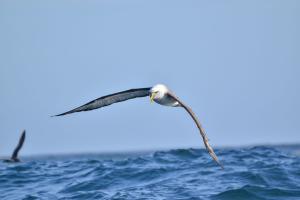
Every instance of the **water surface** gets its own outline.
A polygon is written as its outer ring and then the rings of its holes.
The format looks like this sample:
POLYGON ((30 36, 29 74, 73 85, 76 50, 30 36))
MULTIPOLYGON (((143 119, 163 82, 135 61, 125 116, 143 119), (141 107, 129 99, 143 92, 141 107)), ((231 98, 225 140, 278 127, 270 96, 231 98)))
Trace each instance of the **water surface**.
POLYGON ((300 145, 278 147, 262 146, 247 148, 231 148, 217 149, 216 153, 225 167, 224 171, 213 162, 205 150, 201 149, 182 149, 136 154, 105 155, 90 154, 62 156, 24 158, 22 163, 9 164, 0 162, 0 200, 25 199, 126 199, 130 200, 137 199, 153 199, 157 200, 168 199, 172 200, 181 199, 226 200, 239 199, 260 200, 274 199, 293 200, 300 199, 300 158, 299 153, 300 145))

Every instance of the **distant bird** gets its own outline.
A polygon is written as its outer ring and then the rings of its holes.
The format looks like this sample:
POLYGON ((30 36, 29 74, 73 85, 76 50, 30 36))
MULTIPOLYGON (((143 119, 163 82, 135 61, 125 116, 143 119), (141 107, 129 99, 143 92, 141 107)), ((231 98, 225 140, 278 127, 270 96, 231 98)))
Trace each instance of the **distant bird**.
POLYGON ((143 97, 150 96, 151 102, 155 101, 157 103, 165 106, 178 107, 183 107, 189 114, 192 118, 196 124, 199 130, 204 142, 204 144, 210 155, 223 169, 222 165, 219 161, 214 151, 208 142, 208 139, 203 128, 198 120, 196 116, 193 112, 190 107, 185 104, 170 90, 163 84, 158 84, 150 88, 144 88, 132 89, 116 93, 101 97, 92 101, 81 106, 71 110, 54 116, 60 116, 69 114, 77 112, 87 111, 111 105, 111 104, 120 102, 139 97, 143 97))
POLYGON ((18 144, 14 150, 12 155, 10 159, 5 159, 2 161, 7 162, 20 162, 20 159, 18 158, 18 154, 23 145, 23 144, 25 140, 26 133, 25 129, 22 133, 20 138, 18 144))

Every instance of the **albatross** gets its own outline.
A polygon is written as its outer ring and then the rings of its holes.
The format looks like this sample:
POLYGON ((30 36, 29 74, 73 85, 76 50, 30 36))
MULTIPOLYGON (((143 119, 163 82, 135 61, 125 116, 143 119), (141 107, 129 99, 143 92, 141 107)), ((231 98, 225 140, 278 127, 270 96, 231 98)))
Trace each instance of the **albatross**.
POLYGON ((215 162, 223 168, 222 164, 219 161, 213 149, 208 142, 208 138, 201 124, 194 113, 191 108, 184 103, 166 86, 162 84, 158 84, 152 87, 132 89, 112 94, 100 97, 83 105, 66 112, 53 116, 61 116, 77 112, 87 111, 96 109, 111 105, 112 104, 124 101, 135 98, 150 96, 150 101, 153 102, 153 101, 161 105, 175 107, 181 107, 185 109, 191 117, 195 123, 198 128, 203 140, 205 146, 208 152, 215 162))
POLYGON ((25 140, 26 132, 24 129, 21 135, 18 143, 15 149, 14 150, 12 155, 10 159, 5 159, 2 161, 11 163, 14 162, 20 162, 20 159, 18 158, 18 154, 22 147, 25 140))

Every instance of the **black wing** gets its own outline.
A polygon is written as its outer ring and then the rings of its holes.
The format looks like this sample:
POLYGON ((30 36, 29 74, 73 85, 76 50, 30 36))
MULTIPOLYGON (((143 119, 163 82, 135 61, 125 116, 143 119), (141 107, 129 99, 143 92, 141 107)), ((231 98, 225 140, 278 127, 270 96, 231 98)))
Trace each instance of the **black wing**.
POLYGON ((173 94, 171 93, 167 93, 171 96, 187 111, 192 118, 196 124, 198 128, 203 139, 204 144, 211 157, 223 168, 223 166, 219 161, 213 149, 210 145, 208 141, 208 139, 204 130, 201 124, 194 113, 191 108, 186 105, 177 97, 173 94))
POLYGON ((18 154, 23 145, 23 144, 25 140, 26 131, 24 130, 21 135, 21 138, 20 136, 19 142, 12 155, 11 159, 13 160, 17 160, 18 158, 18 154))
POLYGON ((101 97, 92 101, 81 106, 61 114, 55 115, 56 116, 60 116, 77 112, 87 111, 100 108, 106 106, 110 105, 114 103, 120 102, 139 97, 144 97, 149 95, 150 93, 150 89, 152 88, 140 88, 138 89, 132 89, 116 93, 101 97))

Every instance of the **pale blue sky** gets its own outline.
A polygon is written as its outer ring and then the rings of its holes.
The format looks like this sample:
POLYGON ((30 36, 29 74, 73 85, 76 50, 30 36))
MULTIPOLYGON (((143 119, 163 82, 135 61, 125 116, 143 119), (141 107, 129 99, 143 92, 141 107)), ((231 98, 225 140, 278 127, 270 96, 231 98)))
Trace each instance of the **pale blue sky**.
POLYGON ((202 122, 213 146, 243 145, 267 143, 293 143, 300 142, 300 79, 300 36, 300 0, 282 0, 172 1, 59 0, 53 1, 23 0, 0 0, 0 7, 0 155, 10 155, 23 128, 28 132, 27 138, 22 154, 119 151, 169 148, 204 147, 197 128, 183 109, 164 107, 150 103, 148 98, 133 100, 90 112, 80 113, 58 118, 50 118, 51 115, 66 111, 103 95, 132 88, 148 87, 158 83, 165 83, 184 101, 191 106, 202 122))

